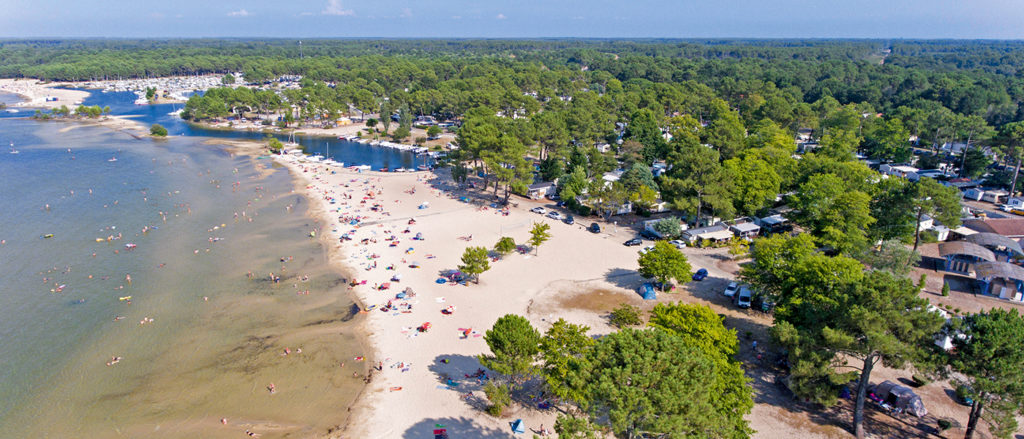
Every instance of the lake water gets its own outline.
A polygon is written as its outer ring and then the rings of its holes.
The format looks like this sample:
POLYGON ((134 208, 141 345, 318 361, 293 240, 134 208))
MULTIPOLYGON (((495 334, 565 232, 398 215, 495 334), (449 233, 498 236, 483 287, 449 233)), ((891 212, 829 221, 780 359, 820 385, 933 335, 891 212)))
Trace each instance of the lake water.
MULTIPOLYGON (((183 108, 182 104, 134 105, 136 95, 131 92, 93 92, 91 96, 82 103, 86 105, 110 106, 113 114, 130 115, 147 126, 157 122, 167 128, 170 136, 202 136, 216 138, 263 140, 267 135, 259 132, 236 131, 209 129, 185 122, 174 113, 183 108)), ((375 169, 415 168, 420 165, 430 164, 427 156, 418 156, 410 152, 321 136, 297 136, 294 140, 310 154, 318 153, 348 165, 368 165, 375 169)), ((281 141, 288 141, 288 135, 279 133, 274 135, 281 141)))
MULTIPOLYGON (((305 214, 308 201, 293 192, 292 177, 269 161, 233 155, 224 148, 205 144, 196 131, 164 140, 138 139, 108 129, 57 122, 37 122, 4 113, 0 120, 0 250, 0 438, 59 437, 240 437, 248 426, 273 425, 302 437, 325 432, 347 421, 344 409, 352 403, 363 382, 351 376, 365 365, 350 361, 364 349, 342 274, 328 266, 325 246, 308 235, 318 226, 305 214), (270 281, 269 272, 281 277, 280 283, 270 281), (273 396, 266 388, 271 382, 277 386, 273 396), (8 153, 12 141, 19 154, 8 153)), ((135 111, 164 111, 142 107, 135 111)))

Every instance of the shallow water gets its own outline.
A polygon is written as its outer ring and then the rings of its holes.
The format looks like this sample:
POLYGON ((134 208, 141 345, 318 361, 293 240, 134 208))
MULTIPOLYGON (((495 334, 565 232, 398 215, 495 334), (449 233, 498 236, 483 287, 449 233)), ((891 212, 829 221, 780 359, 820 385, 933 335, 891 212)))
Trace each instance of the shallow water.
POLYGON ((0 240, 0 339, 0 437, 238 437, 247 425, 275 424, 284 432, 323 432, 346 421, 344 407, 349 406, 363 383, 350 375, 362 371, 362 363, 338 364, 362 352, 357 323, 349 321, 353 307, 340 274, 328 267, 324 245, 307 236, 317 226, 305 215, 308 201, 293 193, 291 177, 281 168, 261 176, 257 166, 272 166, 269 161, 237 156, 195 137, 138 140, 103 128, 4 118, 0 127, 0 240), (9 154, 6 147, 12 140, 20 154, 9 154), (269 281, 270 272, 283 277, 279 284, 269 281), (276 383, 276 395, 265 390, 268 383, 276 383), (118 363, 106 366, 113 356, 123 357, 118 363))

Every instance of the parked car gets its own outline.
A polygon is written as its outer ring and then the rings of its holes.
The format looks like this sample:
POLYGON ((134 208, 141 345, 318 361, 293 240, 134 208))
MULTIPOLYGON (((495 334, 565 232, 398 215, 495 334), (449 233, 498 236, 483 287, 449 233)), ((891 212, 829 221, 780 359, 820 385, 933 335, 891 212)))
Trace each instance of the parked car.
POLYGON ((570 225, 574 224, 574 217, 571 215, 567 215, 563 220, 564 223, 570 225))
POLYGON ((695 272, 692 278, 692 280, 697 281, 701 281, 707 277, 708 276, 708 272, 705 268, 701 268, 695 272))
POLYGON ((640 236, 643 238, 650 240, 657 240, 662 238, 656 233, 645 229, 640 231, 640 236))
POLYGON ((561 220, 562 217, 560 213, 556 211, 549 211, 546 216, 553 219, 557 220, 561 220))
POLYGON ((732 298, 735 294, 737 291, 739 287, 737 282, 730 282, 723 292, 723 294, 727 297, 732 298))
POLYGON ((1000 204, 998 207, 999 210, 1006 212, 1010 212, 1013 208, 1012 206, 1005 204, 1000 204))
POLYGON ((678 249, 682 249, 686 247, 687 246, 685 242, 681 240, 672 240, 668 243, 674 246, 678 249))
POLYGON ((747 288, 743 286, 736 294, 736 305, 740 308, 746 309, 751 307, 751 303, 752 295, 751 291, 747 288))
POLYGON ((642 240, 639 238, 633 238, 627 241, 622 245, 627 246, 638 246, 642 244, 642 240))
POLYGON ((589 231, 593 233, 599 233, 602 231, 601 230, 600 226, 596 223, 591 223, 591 224, 588 228, 589 231))
POLYGON ((542 207, 535 207, 530 210, 531 212, 539 214, 543 214, 547 211, 542 207))
POLYGON ((647 246, 640 250, 640 255, 645 254, 649 252, 654 249, 654 246, 647 246))
POLYGON ((766 313, 770 313, 773 311, 775 304, 769 297, 762 293, 755 295, 752 301, 752 308, 757 309, 761 311, 766 313))

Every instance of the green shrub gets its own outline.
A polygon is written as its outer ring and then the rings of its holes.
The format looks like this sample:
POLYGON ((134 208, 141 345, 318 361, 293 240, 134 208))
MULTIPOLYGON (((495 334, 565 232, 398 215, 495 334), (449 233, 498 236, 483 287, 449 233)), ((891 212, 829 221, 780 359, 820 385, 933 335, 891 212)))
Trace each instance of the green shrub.
POLYGON ((923 273, 922 273, 919 278, 918 287, 922 289, 925 287, 927 279, 927 275, 923 273))
POLYGON ((627 326, 633 326, 640 325, 642 322, 640 315, 640 311, 637 307, 627 304, 622 304, 610 313, 610 323, 615 326, 621 328, 627 326))
POLYGON ((916 386, 919 387, 924 386, 930 383, 930 381, 925 377, 921 375, 913 374, 912 378, 916 386))
POLYGON ((495 384, 495 381, 488 381, 483 390, 491 405, 485 410, 493 416, 500 417, 511 403, 511 397, 509 388, 505 385, 495 384))
POLYGON ((150 131, 151 135, 159 137, 164 137, 168 135, 168 132, 166 128, 159 124, 152 124, 150 131))
POLYGON ((950 292, 950 288, 948 284, 949 283, 944 283, 941 291, 941 295, 945 297, 948 297, 950 292))
POLYGON ((948 420, 944 419, 939 419, 937 423, 940 430, 943 431, 950 429, 952 427, 952 423, 948 420))
POLYGON ((961 310, 958 306, 957 308, 954 308, 954 312, 958 314, 962 313, 961 312, 961 310))

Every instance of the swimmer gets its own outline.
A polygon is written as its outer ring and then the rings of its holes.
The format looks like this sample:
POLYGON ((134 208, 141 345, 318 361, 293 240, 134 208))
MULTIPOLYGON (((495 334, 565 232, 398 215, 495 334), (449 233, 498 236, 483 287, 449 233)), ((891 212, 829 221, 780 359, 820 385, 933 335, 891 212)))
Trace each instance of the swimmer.
POLYGON ((106 363, 107 366, 111 366, 115 364, 119 363, 122 358, 123 357, 115 356, 110 360, 110 361, 106 363))

